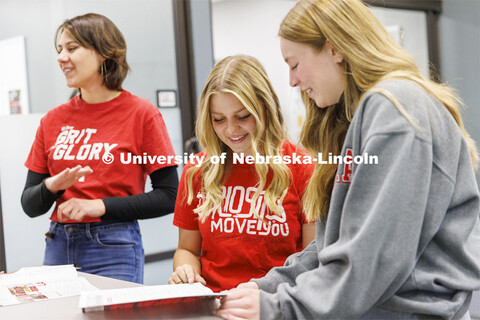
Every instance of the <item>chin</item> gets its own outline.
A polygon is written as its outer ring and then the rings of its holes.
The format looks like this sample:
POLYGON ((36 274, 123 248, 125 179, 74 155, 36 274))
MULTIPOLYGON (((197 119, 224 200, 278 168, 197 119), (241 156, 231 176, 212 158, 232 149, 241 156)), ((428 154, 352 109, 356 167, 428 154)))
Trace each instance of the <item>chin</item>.
POLYGON ((315 101, 316 106, 320 109, 326 108, 332 106, 336 104, 337 103, 332 103, 328 104, 324 102, 319 102, 315 101))
POLYGON ((246 150, 232 149, 233 152, 237 154, 241 154, 242 153, 246 154, 247 153, 246 150))

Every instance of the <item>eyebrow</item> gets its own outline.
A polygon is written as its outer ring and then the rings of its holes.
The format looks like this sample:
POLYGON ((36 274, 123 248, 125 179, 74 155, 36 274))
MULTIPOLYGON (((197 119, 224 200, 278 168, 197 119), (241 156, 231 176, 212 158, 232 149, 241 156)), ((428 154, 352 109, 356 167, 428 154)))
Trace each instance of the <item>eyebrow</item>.
MULTIPOLYGON (((234 114, 237 114, 243 111, 247 111, 248 113, 248 110, 244 107, 234 112, 234 114)), ((211 110, 210 114, 223 115, 223 113, 212 112, 211 110)))
POLYGON ((290 61, 288 60, 295 59, 295 56, 286 56, 288 57, 284 58, 284 61, 287 63, 290 61))
MULTIPOLYGON (((66 44, 65 42, 65 46, 67 46, 71 44, 78 44, 78 42, 74 40, 72 40, 68 41, 66 44)), ((58 48, 60 48, 63 46, 60 44, 58 44, 58 48)))

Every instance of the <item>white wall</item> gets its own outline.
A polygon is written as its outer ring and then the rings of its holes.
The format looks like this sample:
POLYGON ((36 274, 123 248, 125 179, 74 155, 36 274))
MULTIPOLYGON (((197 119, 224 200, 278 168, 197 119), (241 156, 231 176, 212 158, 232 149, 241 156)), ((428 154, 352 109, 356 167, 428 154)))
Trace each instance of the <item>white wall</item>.
POLYGON ((280 0, 238 0, 234 1, 219 1, 213 2, 212 9, 213 40, 215 63, 227 56, 237 54, 247 54, 256 57, 264 66, 280 101, 286 122, 292 141, 298 142, 299 127, 298 117, 304 114, 299 95, 299 90, 288 87, 288 69, 281 56, 279 40, 277 34, 280 23, 285 15, 295 3, 294 1, 280 0))
POLYGON ((45 247, 44 234, 48 231, 49 221, 48 217, 51 211, 45 215, 33 219, 28 217, 21 208, 20 197, 24 187, 27 170, 24 165, 42 115, 38 114, 22 115, 0 116, 0 155, 0 176, 2 204, 6 264, 8 272, 15 271, 22 267, 39 265, 43 264, 43 255, 45 247))
MULTIPOLYGON (((455 88, 465 104, 462 114, 467 129, 472 138, 476 140, 478 148, 480 145, 480 1, 476 0, 444 0, 444 11, 440 17, 439 24, 440 59, 441 61, 440 68, 442 80, 455 88)), ((480 188, 480 169, 477 173, 477 182, 480 188)))
MULTIPOLYGON (((267 72, 280 101, 284 115, 287 128, 291 139, 294 143, 298 143, 300 128, 303 121, 305 112, 300 97, 298 88, 291 88, 288 84, 288 67, 284 62, 279 47, 278 29, 282 20, 296 2, 292 0, 218 0, 213 2, 212 8, 214 55, 216 62, 227 56, 241 53, 254 56, 262 63, 267 72)), ((403 46, 413 55, 424 74, 428 76, 428 50, 426 24, 426 13, 408 10, 399 10, 380 8, 371 8, 374 15, 386 26, 399 26, 403 35, 403 46)))
MULTIPOLYGON (((440 55, 441 63, 440 68, 442 79, 455 88, 465 104, 462 114, 467 130, 472 137, 477 143, 478 147, 480 143, 480 1, 476 0, 444 0, 444 10, 439 20, 440 46, 440 55)), ((476 291, 473 296, 470 311, 472 319, 480 319, 480 291, 476 291)), ((477 183, 480 187, 480 172, 477 172, 477 183)))
POLYGON ((0 115, 19 114, 25 114, 29 113, 29 107, 28 86, 26 72, 25 45, 25 40, 23 36, 19 36, 7 39, 0 40, 0 115), (12 105, 16 100, 17 105, 12 109, 12 105), (12 97, 12 93, 16 96, 12 97))

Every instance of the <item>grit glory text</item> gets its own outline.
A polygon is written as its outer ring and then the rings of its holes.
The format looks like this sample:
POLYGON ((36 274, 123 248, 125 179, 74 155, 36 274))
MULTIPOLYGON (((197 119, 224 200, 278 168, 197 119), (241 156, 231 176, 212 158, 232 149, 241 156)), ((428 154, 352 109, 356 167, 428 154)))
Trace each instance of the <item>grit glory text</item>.
POLYGON ((54 149, 53 156, 53 160, 90 160, 94 159, 97 160, 101 158, 104 163, 109 164, 113 162, 113 156, 110 151, 119 144, 99 143, 88 143, 93 134, 97 133, 97 129, 88 128, 80 130, 76 130, 71 126, 66 126, 62 127, 61 131, 57 138, 56 142, 52 149, 54 149), (73 149, 76 144, 81 144, 78 150, 74 152, 73 149))

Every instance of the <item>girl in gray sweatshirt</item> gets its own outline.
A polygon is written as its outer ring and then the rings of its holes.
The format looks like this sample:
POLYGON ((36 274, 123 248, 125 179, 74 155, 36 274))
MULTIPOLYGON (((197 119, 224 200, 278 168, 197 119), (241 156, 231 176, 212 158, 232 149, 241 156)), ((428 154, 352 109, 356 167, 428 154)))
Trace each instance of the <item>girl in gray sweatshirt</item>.
POLYGON ((480 289, 480 197, 474 171, 478 161, 474 142, 466 132, 460 116, 458 99, 450 88, 424 78, 412 58, 393 41, 378 21, 359 0, 304 0, 297 3, 282 22, 280 32, 282 54, 290 69, 290 85, 300 87, 307 110, 307 119, 301 134, 302 144, 315 156, 318 162, 303 199, 307 218, 318 221, 316 239, 303 251, 289 257, 283 267, 274 268, 264 277, 239 286, 227 293, 217 314, 228 319, 470 319, 468 312, 472 291, 480 289))

